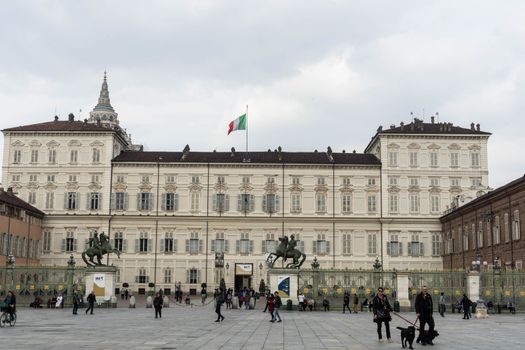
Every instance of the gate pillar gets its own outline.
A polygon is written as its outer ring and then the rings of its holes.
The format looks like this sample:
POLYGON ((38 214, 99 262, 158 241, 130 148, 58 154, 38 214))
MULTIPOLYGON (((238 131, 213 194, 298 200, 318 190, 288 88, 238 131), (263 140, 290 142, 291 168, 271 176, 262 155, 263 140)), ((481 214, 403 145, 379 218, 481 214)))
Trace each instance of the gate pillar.
POLYGON ((401 310, 405 311, 410 309, 409 288, 409 273, 405 272, 397 272, 396 280, 397 286, 396 285, 397 291, 397 299, 400 305, 401 310))
POLYGON ((477 271, 471 271, 468 273, 467 280, 467 295, 469 299, 475 302, 476 302, 481 299, 480 298, 480 273, 477 271))

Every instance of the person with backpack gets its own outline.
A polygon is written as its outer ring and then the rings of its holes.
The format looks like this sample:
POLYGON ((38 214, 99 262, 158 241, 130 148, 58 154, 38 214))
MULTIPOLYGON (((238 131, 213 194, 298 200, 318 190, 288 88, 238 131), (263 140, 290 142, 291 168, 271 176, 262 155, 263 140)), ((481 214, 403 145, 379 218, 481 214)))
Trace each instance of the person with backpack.
POLYGON ((275 299, 273 294, 271 293, 270 293, 267 299, 268 306, 268 310, 271 316, 271 318, 270 322, 275 322, 274 312, 275 306, 275 299))
POLYGON ((344 293, 343 304, 343 314, 345 313, 345 309, 349 309, 348 310, 350 314, 351 312, 349 305, 350 301, 350 297, 348 292, 346 292, 344 293))
POLYGON ((282 322, 282 320, 279 314, 279 310, 282 305, 282 302, 278 292, 277 290, 274 294, 275 303, 273 315, 273 320, 275 321, 278 319, 277 323, 278 322, 282 322))

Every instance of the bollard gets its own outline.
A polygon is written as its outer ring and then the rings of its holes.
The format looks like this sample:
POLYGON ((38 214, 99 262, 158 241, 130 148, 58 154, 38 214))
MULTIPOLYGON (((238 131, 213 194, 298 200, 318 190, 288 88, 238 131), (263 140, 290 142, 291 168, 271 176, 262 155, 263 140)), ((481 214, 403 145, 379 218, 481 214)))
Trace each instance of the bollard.
POLYGON ((136 301, 134 296, 132 294, 129 299, 129 308, 135 308, 136 306, 136 301))
POLYGON ((169 299, 167 295, 165 295, 163 299, 163 307, 165 308, 169 308, 169 299))
POLYGON ((146 308, 152 308, 153 303, 153 299, 151 295, 147 297, 146 300, 146 308))

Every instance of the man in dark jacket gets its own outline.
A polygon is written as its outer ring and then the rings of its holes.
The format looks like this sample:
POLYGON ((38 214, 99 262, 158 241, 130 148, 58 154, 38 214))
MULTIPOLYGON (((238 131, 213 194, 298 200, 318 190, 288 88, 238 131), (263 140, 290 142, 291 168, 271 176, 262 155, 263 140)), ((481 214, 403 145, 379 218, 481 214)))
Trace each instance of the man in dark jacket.
POLYGON ((76 291, 74 291, 73 294, 73 314, 76 315, 77 315, 78 308, 79 306, 79 297, 76 291))
POLYGON ((96 300, 96 297, 94 291, 91 291, 87 298, 88 303, 88 307, 85 312, 87 315, 90 310, 90 314, 93 314, 94 304, 96 300))
POLYGON ((345 313, 345 309, 349 309, 348 310, 350 314, 351 312, 349 305, 350 301, 350 297, 348 292, 346 292, 344 293, 343 302, 343 314, 345 313))
POLYGON ((435 325, 434 320, 432 315, 433 309, 433 305, 432 298, 430 294, 428 294, 428 290, 427 286, 423 286, 421 292, 417 295, 415 303, 416 314, 420 321, 420 332, 419 336, 422 345, 434 345, 431 339, 426 338, 424 329, 426 324, 428 324, 428 334, 433 334, 435 325))
POLYGON ((155 318, 162 318, 162 314, 163 300, 162 295, 161 297, 160 292, 157 292, 155 297, 153 301, 153 305, 155 310, 155 318))

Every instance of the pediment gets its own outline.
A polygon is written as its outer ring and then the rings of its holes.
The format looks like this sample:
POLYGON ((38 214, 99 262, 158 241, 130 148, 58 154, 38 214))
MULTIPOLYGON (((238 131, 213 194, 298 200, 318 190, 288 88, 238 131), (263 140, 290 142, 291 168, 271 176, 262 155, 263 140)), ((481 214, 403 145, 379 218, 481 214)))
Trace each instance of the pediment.
POLYGON ((34 147, 39 147, 43 144, 37 140, 33 140, 29 142, 29 146, 34 147))
POLYGON ((430 144, 427 148, 429 149, 436 150, 441 148, 442 147, 436 144, 437 143, 434 143, 430 144))
POLYGON ((22 141, 18 140, 17 140, 11 144, 11 146, 16 147, 21 147, 25 145, 22 141))
POLYGON ((418 144, 416 143, 412 143, 408 145, 407 148, 410 149, 419 149, 422 147, 418 144))
POLYGON ((481 150, 481 147, 479 145, 475 144, 471 145, 467 148, 470 150, 477 151, 481 150))
POLYGON ((98 140, 95 141, 89 144, 92 147, 100 147, 104 146, 104 143, 98 140))
POLYGON ((399 145, 395 143, 390 143, 392 144, 388 144, 387 147, 389 149, 399 149, 400 147, 399 145))
POLYGON ((78 140, 72 140, 68 142, 68 146, 78 146, 78 147, 82 146, 81 142, 78 140))
POLYGON ((52 148, 58 147, 60 145, 57 141, 53 140, 52 140, 46 143, 46 145, 47 147, 52 148))
POLYGON ((453 150, 460 150, 461 148, 461 146, 455 143, 454 143, 450 145, 449 144, 448 149, 453 150))

